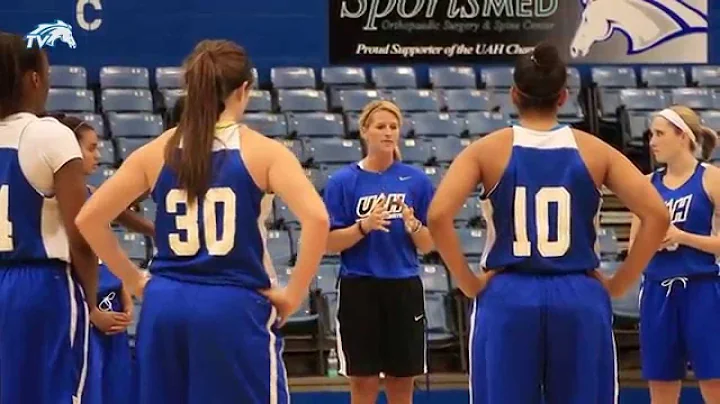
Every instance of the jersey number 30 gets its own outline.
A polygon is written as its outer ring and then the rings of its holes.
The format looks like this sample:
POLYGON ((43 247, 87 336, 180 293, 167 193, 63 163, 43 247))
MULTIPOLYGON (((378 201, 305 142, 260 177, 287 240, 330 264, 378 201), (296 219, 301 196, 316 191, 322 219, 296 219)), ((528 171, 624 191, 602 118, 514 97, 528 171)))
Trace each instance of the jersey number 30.
MULTIPOLYGON (((203 205, 204 242, 209 254, 215 256, 227 255, 234 247, 236 224, 236 196, 231 188, 224 187, 222 188, 212 188, 207 191, 204 198, 203 205), (222 213, 222 235, 218 230, 218 205, 221 205, 222 213)), ((175 225, 178 230, 185 231, 186 235, 185 240, 181 240, 180 235, 176 233, 169 234, 169 247, 177 256, 193 256, 200 251, 199 212, 197 203, 189 204, 186 191, 173 188, 166 196, 166 211, 170 214, 177 214, 179 205, 183 204, 186 208, 186 213, 175 216, 175 225)))
MULTIPOLYGON (((542 187, 535 195, 535 221, 537 249, 540 256, 548 258, 555 257, 560 257, 566 254, 570 246, 571 194, 563 187, 542 187), (556 240, 550 241, 550 223, 549 216, 551 204, 557 204, 556 240)), ((528 236, 527 199, 527 187, 516 187, 514 202, 514 216, 515 238, 513 245, 513 255, 519 257, 530 257, 532 246, 528 236)))
POLYGON ((0 188, 0 252, 13 251, 13 238, 12 240, 13 226, 9 219, 9 185, 2 185, 0 188))

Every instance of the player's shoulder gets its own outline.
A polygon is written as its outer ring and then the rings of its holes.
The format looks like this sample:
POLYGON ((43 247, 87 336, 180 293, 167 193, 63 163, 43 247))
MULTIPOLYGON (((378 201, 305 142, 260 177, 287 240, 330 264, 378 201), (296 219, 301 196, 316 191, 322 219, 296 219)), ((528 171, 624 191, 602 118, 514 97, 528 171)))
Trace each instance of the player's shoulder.
POLYGON ((705 162, 701 162, 703 163, 700 163, 704 169, 704 173, 703 174, 704 178, 711 180, 714 182, 716 182, 720 181, 720 168, 717 167, 712 164, 705 162))
POLYGON ((23 136, 33 136, 37 135, 46 137, 49 143, 49 138, 56 140, 59 138, 76 138, 72 130, 53 117, 33 117, 29 118, 25 127, 23 136))
POLYGON ((609 144, 604 141, 597 136, 588 132, 574 128, 570 128, 579 146, 583 146, 584 145, 596 148, 607 150, 612 148, 609 144))

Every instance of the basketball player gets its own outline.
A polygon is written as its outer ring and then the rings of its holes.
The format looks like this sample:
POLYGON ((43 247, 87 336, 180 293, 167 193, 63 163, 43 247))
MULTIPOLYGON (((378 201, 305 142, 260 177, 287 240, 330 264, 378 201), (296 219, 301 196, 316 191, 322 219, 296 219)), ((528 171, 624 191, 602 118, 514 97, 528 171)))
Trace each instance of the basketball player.
MULTIPOLYGON (((678 403, 682 382, 689 362, 699 383, 705 403, 720 403, 720 352, 716 341, 720 333, 720 276, 716 258, 720 253, 720 238, 713 231, 717 212, 720 207, 720 169, 698 161, 698 157, 708 160, 717 142, 715 132, 701 125, 698 115, 686 106, 674 106, 658 112, 651 124, 650 148, 655 160, 665 166, 650 174, 650 182, 659 191, 669 211, 672 224, 668 230, 662 245, 645 270, 640 305, 640 340, 643 377, 649 381, 652 404, 678 403)), ((645 241, 637 232, 637 218, 631 228, 631 251, 642 246, 645 241), (644 241, 632 243, 637 237, 644 241)))
POLYGON ((635 167, 621 154, 592 135, 558 124, 557 111, 567 99, 566 66, 552 45, 542 44, 516 61, 511 97, 520 115, 519 125, 497 131, 471 144, 452 163, 431 204, 429 215, 430 229, 439 251, 463 292, 474 301, 470 337, 471 402, 489 404, 523 403, 610 404, 617 400, 616 368, 610 296, 621 296, 638 277, 660 243, 668 227, 668 214, 659 196, 635 167), (632 250, 614 277, 606 279, 597 275, 598 257, 595 251, 597 217, 600 208, 602 184, 608 187, 641 219, 637 235, 645 241, 632 250), (453 226, 453 219, 467 197, 480 182, 486 190, 481 197, 488 227, 488 242, 481 262, 486 272, 476 277, 469 269, 453 226))
POLYGON ((426 372, 424 292, 422 282, 418 274, 418 252, 427 253, 433 249, 433 242, 425 225, 427 211, 434 189, 430 179, 419 169, 401 162, 397 147, 402 123, 402 113, 396 105, 387 101, 375 101, 365 107, 359 118, 360 135, 365 156, 360 162, 351 164, 335 172, 326 185, 324 199, 331 218, 331 231, 328 241, 328 252, 341 252, 341 261, 337 321, 337 338, 340 373, 350 377, 352 404, 376 403, 380 372, 385 374, 386 394, 390 403, 412 403, 413 378, 426 372))
POLYGON ((294 312, 308 295, 308 289, 324 251, 329 225, 325 207, 294 155, 282 145, 238 123, 248 102, 252 79, 251 63, 243 48, 229 41, 207 40, 199 43, 184 63, 187 92, 186 105, 178 125, 130 155, 116 173, 98 188, 76 219, 80 230, 100 257, 134 295, 144 297, 136 341, 139 378, 139 404, 174 403, 203 404, 210 400, 214 403, 285 403, 289 401, 278 326, 294 312), (272 269, 264 264, 265 248, 259 225, 264 223, 269 211, 260 208, 270 192, 280 196, 300 220, 302 227, 297 262, 286 289, 274 286, 272 269), (157 252, 149 269, 152 276, 145 291, 147 279, 123 252, 109 227, 110 222, 148 189, 157 205, 155 224, 157 252))
MULTIPOLYGON (((91 329, 90 338, 89 369, 83 402, 107 404, 132 404, 133 371, 132 355, 126 330, 133 320, 133 302, 129 292, 122 285, 121 281, 109 271, 106 265, 102 264, 99 267, 98 301, 97 310, 94 310, 94 325, 91 329)), ((83 169, 86 175, 91 175, 98 167, 99 154, 98 147, 98 135, 92 126, 77 117, 60 115, 55 115, 59 121, 72 130, 80 146, 83 159, 83 169)), ((154 224, 128 208, 117 218, 116 222, 134 232, 152 237, 154 233, 154 224)), ((93 192, 94 188, 88 185, 89 192, 93 192)))
POLYGON ((0 404, 36 403, 41 404, 70 403, 81 398, 87 370, 86 365, 88 345, 88 310, 82 291, 92 307, 96 306, 97 272, 97 259, 77 231, 74 220, 86 198, 82 155, 71 131, 54 119, 37 117, 44 109, 49 87, 49 67, 46 55, 37 47, 27 48, 23 38, 14 34, 0 33, 0 404))

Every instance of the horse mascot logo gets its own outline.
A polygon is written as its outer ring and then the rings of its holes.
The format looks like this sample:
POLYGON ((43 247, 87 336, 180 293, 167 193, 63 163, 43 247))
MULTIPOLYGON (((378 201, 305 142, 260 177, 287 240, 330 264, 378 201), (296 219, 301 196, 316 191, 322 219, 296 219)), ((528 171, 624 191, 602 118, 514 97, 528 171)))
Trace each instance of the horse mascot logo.
POLYGON ((45 46, 54 47, 58 39, 72 49, 78 47, 72 33, 72 26, 60 20, 57 20, 53 23, 48 23, 40 24, 32 31, 25 36, 27 43, 27 47, 30 48, 36 43, 41 48, 45 46))
POLYGON ((585 57, 589 52, 594 43, 607 41, 615 32, 619 32, 627 38, 628 44, 627 55, 633 55, 647 51, 675 38, 696 33, 708 33, 708 23, 707 14, 689 5, 684 0, 579 0, 584 8, 579 25, 570 46, 570 54, 572 58, 585 57))

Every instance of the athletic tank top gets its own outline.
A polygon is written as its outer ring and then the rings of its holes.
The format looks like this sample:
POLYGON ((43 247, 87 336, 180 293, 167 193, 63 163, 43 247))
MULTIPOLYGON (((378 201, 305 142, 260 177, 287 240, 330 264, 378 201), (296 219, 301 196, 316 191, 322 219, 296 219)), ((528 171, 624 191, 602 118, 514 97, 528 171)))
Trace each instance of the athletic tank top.
MULTIPOLYGON (((41 119, 29 114, 17 114, 0 122, 0 268, 17 261, 24 263, 55 261, 59 263, 70 261, 69 252, 69 242, 56 198, 52 195, 43 195, 33 187, 21 168, 19 156, 19 147, 21 139, 30 124, 39 121, 51 121, 59 125, 54 119, 48 118, 41 119)), ((67 139, 74 142, 74 138, 67 139)))
POLYGON ((536 131, 518 126, 513 126, 513 145, 509 163, 496 186, 480 197, 487 226, 487 242, 482 259, 482 265, 490 269, 503 268, 507 270, 554 273, 587 271, 598 267, 599 259, 596 251, 598 218, 601 202, 601 196, 578 150, 573 132, 569 127, 563 126, 551 131, 536 131))
POLYGON ((273 269, 264 263, 265 250, 264 223, 271 210, 271 204, 263 201, 273 196, 267 195, 256 185, 243 161, 240 146, 240 132, 237 124, 217 132, 212 153, 212 163, 210 187, 205 195, 192 204, 188 203, 187 193, 179 187, 177 173, 167 165, 162 168, 151 195, 157 206, 155 229, 156 252, 149 269, 152 274, 189 282, 212 284, 233 285, 250 288, 268 288, 275 277, 273 269))
MULTIPOLYGON (((651 181, 662 197, 669 210, 672 224, 680 230, 699 235, 706 236, 713 234, 714 220, 714 205, 705 191, 703 184, 703 177, 707 166, 702 163, 698 163, 693 173, 687 181, 675 189, 668 188, 662 181, 666 173, 664 168, 655 171, 651 177, 651 181)), ((645 271, 645 276, 650 279, 659 280, 673 277, 693 275, 718 273, 719 269, 714 255, 691 247, 681 245, 658 251, 654 256, 645 271)))

